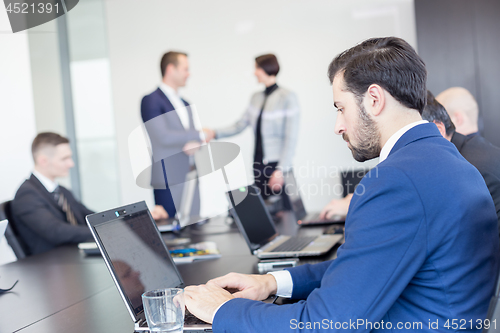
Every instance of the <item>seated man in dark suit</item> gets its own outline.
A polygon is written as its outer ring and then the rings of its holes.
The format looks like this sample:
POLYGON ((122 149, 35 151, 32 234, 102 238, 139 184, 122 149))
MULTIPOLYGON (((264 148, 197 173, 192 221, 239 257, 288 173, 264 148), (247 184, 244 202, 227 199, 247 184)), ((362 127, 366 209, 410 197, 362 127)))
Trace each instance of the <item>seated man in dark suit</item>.
POLYGON ((32 144, 32 152, 35 165, 33 173, 19 188, 11 204, 12 214, 21 238, 26 244, 31 255, 47 251, 61 245, 89 241, 93 239, 90 231, 85 221, 85 216, 94 213, 75 199, 70 191, 57 183, 55 178, 67 176, 70 168, 74 166, 71 150, 68 139, 57 134, 48 132, 38 134, 32 144))
MULTIPOLYGON (((493 145, 477 133, 471 134, 466 136, 457 132, 448 112, 434 97, 432 93, 428 92, 427 99, 427 104, 422 115, 422 118, 436 124, 442 136, 453 143, 464 158, 477 168, 483 177, 494 202, 498 219, 499 233, 500 235, 500 148, 493 145)), ((469 98, 473 98, 471 94, 469 98)))
POLYGON ((213 332, 282 332, 294 330, 302 331, 369 332, 441 332, 453 330, 456 322, 467 323, 462 329, 479 332, 485 319, 499 269, 499 242, 494 204, 479 171, 463 158, 452 143, 443 138, 435 125, 423 120, 421 116, 426 103, 426 69, 422 60, 411 46, 399 37, 369 39, 338 55, 329 66, 328 75, 332 85, 333 103, 337 110, 335 133, 343 137, 357 162, 379 157, 379 164, 365 175, 353 195, 345 222, 345 243, 338 248, 336 260, 311 265, 307 264, 266 275, 246 275, 234 273, 209 281, 206 285, 185 287, 185 303, 191 313, 213 324, 213 332), (259 302, 273 293, 301 301, 281 306, 259 302), (223 288, 239 289, 233 295, 223 288))

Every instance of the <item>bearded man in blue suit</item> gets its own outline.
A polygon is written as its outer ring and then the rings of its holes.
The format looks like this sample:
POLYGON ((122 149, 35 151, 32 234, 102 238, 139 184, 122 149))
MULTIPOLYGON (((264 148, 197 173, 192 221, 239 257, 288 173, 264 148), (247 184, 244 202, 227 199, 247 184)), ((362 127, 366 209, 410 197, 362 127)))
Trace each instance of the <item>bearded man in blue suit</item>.
POLYGON ((379 164, 362 179, 352 199, 345 225, 345 242, 338 250, 336 260, 313 265, 306 265, 266 275, 245 275, 233 273, 210 281, 205 285, 186 287, 186 306, 193 314, 213 324, 213 332, 279 332, 294 329, 312 331, 325 330, 348 332, 355 331, 430 332, 455 330, 454 322, 471 331, 480 331, 493 292, 499 264, 497 226, 494 204, 480 173, 460 155, 455 146, 442 137, 434 124, 422 120, 421 115, 426 103, 426 71, 424 63, 411 46, 401 38, 389 37, 367 40, 337 56, 330 65, 328 72, 333 88, 334 104, 337 109, 336 133, 342 136, 358 162, 379 157, 379 164), (272 294, 299 299, 298 303, 279 306, 258 302, 272 294), (222 288, 237 288, 238 292, 231 294, 222 288))

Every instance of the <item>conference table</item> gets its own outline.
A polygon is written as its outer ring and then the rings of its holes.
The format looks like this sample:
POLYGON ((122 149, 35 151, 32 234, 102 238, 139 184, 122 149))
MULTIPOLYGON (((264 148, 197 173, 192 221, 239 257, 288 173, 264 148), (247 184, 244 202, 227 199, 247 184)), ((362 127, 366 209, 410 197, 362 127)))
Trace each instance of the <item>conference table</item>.
MULTIPOLYGON (((59 333, 100 332, 104 333, 125 332, 134 332, 134 325, 105 265, 101 256, 86 256, 76 245, 61 247, 48 252, 26 258, 0 267, 0 288, 10 287, 16 280, 20 280, 11 292, 0 294, 0 333, 14 332, 59 333)), ((211 241, 216 242, 222 256, 218 259, 204 260, 186 264, 179 264, 178 268, 186 285, 202 284, 208 280, 232 272, 258 274, 257 264, 259 260, 250 253, 248 246, 234 223, 228 224, 227 217, 219 216, 200 226, 189 226, 178 234, 167 233, 161 234, 168 243, 175 237, 190 238, 192 242, 211 241)), ((286 212, 276 225, 281 234, 294 236, 298 234, 306 236, 321 234, 326 227, 298 227, 292 212, 286 212)), ((318 262, 335 258, 337 246, 324 256, 299 260, 299 264, 318 262)))

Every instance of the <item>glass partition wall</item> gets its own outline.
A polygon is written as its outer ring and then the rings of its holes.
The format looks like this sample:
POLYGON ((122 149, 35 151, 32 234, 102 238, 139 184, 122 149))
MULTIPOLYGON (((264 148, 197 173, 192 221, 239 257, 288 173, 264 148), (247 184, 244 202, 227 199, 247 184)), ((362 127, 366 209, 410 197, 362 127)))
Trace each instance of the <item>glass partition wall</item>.
POLYGON ((117 149, 111 91, 110 69, 106 38, 104 5, 102 0, 83 0, 71 11, 55 20, 29 30, 28 34, 35 109, 36 126, 37 132, 52 131, 66 136, 71 140, 75 164, 68 179, 59 179, 61 184, 71 188, 74 194, 90 209, 98 211, 118 206, 120 202, 120 193, 118 177, 117 149))

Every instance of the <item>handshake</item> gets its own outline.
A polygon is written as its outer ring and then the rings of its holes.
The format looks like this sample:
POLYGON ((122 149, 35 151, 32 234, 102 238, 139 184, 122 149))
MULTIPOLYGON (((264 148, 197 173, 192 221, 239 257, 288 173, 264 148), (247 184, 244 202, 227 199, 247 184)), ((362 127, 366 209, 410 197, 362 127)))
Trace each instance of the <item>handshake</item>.
MULTIPOLYGON (((199 149, 201 144, 203 144, 198 141, 189 141, 184 145, 183 150, 185 154, 189 156, 193 156, 199 149)), ((205 139, 206 144, 215 138, 215 131, 211 129, 205 128, 202 129, 205 139)))
POLYGON ((216 134, 214 130, 208 128, 204 128, 202 129, 205 136, 205 140, 207 143, 214 139, 216 134))

